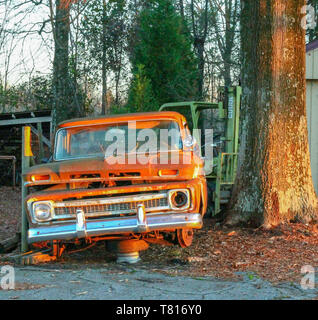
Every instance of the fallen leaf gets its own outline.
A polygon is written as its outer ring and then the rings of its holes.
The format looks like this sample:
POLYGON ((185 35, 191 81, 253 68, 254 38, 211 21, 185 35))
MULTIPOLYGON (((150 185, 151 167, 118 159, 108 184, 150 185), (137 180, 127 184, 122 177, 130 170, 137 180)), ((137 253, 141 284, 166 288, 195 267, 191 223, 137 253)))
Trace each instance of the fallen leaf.
POLYGON ((207 259, 200 257, 188 257, 187 261, 188 260, 190 262, 202 262, 207 259))

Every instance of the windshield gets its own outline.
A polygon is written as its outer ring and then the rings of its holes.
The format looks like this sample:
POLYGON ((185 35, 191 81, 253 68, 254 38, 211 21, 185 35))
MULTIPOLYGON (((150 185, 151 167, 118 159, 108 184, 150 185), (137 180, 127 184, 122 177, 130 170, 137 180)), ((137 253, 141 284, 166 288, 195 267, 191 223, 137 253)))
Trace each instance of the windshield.
POLYGON ((54 160, 60 160, 99 156, 106 156, 115 155, 119 153, 129 153, 169 151, 182 149, 182 142, 180 134, 180 130, 177 122, 170 120, 150 120, 146 121, 137 121, 107 124, 76 127, 61 129, 57 131, 54 160))

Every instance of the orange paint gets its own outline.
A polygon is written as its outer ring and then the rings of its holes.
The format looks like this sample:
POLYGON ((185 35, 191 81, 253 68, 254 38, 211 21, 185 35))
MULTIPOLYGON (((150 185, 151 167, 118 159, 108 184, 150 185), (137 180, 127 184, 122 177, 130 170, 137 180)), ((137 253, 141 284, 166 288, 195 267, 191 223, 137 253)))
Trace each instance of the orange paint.
MULTIPOLYGON (((103 156, 97 156, 56 161, 31 167, 23 176, 25 185, 33 190, 26 198, 26 202, 44 201, 61 202, 88 199, 98 202, 98 199, 112 199, 112 197, 129 196, 166 192, 170 190, 187 189, 189 193, 189 205, 176 212, 205 214, 207 205, 207 190, 204 172, 204 162, 192 149, 184 146, 181 149, 169 152, 169 157, 178 156, 181 162, 177 164, 169 163, 160 163, 160 151, 155 154, 149 154, 149 164, 140 164, 138 160, 133 164, 126 163, 109 165, 103 156)), ((172 120, 178 124, 182 141, 187 137, 186 120, 181 114, 174 112, 152 112, 145 113, 122 115, 115 115, 107 117, 76 119, 61 123, 56 130, 73 127, 88 129, 98 125, 128 123, 136 123, 135 128, 151 128, 158 125, 161 120, 172 120)), ((30 222, 32 212, 28 212, 30 222)), ((173 230, 172 227, 167 226, 167 230, 173 230)), ((69 143, 66 138, 65 143, 69 143)))

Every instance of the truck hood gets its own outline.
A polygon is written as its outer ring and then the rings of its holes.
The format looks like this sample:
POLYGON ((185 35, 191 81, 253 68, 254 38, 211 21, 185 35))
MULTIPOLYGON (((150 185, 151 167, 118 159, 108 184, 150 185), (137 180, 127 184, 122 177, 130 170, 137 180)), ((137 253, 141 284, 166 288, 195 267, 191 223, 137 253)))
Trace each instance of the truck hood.
POLYGON ((106 158, 100 157, 57 161, 45 164, 37 165, 30 168, 24 173, 23 177, 25 184, 29 186, 40 185, 85 182, 92 182, 117 181, 121 180, 125 181, 140 180, 188 180, 193 178, 203 172, 203 161, 189 152, 179 151, 175 153, 171 152, 167 154, 164 163, 159 153, 150 155, 148 163, 141 163, 135 156, 135 163, 128 162, 128 157, 132 160, 132 155, 125 155, 121 158, 123 163, 116 163, 115 158, 106 158), (173 163, 173 159, 178 159, 178 154, 180 160, 178 164, 173 163))

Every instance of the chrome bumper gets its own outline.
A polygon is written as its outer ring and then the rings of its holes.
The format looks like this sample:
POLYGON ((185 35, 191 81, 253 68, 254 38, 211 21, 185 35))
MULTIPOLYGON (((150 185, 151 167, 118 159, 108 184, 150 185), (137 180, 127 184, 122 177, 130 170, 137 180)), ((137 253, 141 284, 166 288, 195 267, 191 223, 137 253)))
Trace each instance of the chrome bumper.
POLYGON ((72 223, 34 228, 28 229, 28 242, 31 243, 50 240, 69 240, 77 238, 81 238, 98 236, 125 233, 141 233, 156 230, 171 230, 181 228, 193 228, 197 229, 201 228, 203 223, 201 214, 197 213, 175 213, 165 214, 159 213, 149 214, 145 215, 144 207, 139 207, 136 216, 131 217, 111 218, 92 220, 86 220, 84 215, 80 212, 77 213, 77 222, 72 223))

